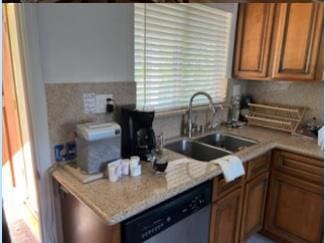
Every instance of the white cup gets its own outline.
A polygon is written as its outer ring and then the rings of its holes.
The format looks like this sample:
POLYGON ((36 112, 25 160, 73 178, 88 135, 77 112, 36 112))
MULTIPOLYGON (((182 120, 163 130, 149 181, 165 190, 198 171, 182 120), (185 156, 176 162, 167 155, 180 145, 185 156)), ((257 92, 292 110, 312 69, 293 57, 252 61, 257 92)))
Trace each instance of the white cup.
POLYGON ((111 182, 115 182, 121 177, 122 173, 121 161, 119 160, 112 162, 107 165, 108 175, 108 177, 111 182))
POLYGON ((116 170, 117 166, 115 165, 111 165, 113 166, 108 166, 108 175, 109 181, 114 182, 116 182, 119 178, 116 174, 116 170))
POLYGON ((141 175, 141 165, 139 164, 136 166, 131 166, 130 168, 131 172, 131 176, 133 176, 133 177, 141 175))
POLYGON ((140 162, 140 157, 138 156, 132 156, 130 157, 131 163, 131 165, 138 165, 140 162))
POLYGON ((128 159, 124 159, 121 161, 122 169, 122 175, 129 175, 130 167, 130 160, 128 159))
POLYGON ((122 177, 122 166, 120 162, 117 166, 116 164, 116 170, 115 171, 116 175, 118 178, 122 177))

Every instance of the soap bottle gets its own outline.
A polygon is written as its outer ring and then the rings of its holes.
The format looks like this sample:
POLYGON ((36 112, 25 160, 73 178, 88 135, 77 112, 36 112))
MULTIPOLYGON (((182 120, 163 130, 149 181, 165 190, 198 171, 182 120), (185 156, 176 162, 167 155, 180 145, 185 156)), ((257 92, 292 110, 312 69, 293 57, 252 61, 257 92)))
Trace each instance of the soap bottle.
POLYGON ((231 102, 231 123, 234 125, 236 125, 239 120, 240 112, 240 102, 241 98, 240 91, 240 85, 234 85, 233 88, 231 102))

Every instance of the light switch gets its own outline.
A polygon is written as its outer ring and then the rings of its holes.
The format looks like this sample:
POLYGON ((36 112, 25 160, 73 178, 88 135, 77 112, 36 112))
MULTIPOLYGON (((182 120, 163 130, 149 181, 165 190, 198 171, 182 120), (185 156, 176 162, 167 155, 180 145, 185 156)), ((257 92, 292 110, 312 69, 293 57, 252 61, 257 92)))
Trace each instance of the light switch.
POLYGON ((111 94, 97 94, 96 97, 96 112, 97 114, 102 113, 106 113, 106 111, 107 99, 109 98, 113 99, 113 95, 111 94))
POLYGON ((84 113, 87 114, 92 114, 96 112, 96 94, 94 93, 84 93, 83 95, 84 109, 84 113))

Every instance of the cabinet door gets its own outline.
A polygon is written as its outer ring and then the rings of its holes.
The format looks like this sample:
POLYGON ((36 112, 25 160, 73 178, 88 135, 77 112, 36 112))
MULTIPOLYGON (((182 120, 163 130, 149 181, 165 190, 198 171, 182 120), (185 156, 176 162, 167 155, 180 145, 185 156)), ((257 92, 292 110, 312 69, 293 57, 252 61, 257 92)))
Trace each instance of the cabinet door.
POLYGON ((251 181, 246 184, 245 188, 243 210, 243 214, 241 226, 241 239, 243 243, 253 234, 259 231, 263 227, 264 219, 264 213, 267 194, 269 173, 268 172, 260 175, 251 181))
POLYGON ((274 173, 271 177, 270 189, 269 191, 266 216, 265 221, 265 229, 281 241, 296 242, 304 242, 319 243, 322 241, 323 227, 323 187, 319 185, 301 180, 279 173, 274 173))
MULTIPOLYGON (((312 81, 316 79, 318 59, 319 59, 319 52, 321 47, 320 43, 323 32, 323 3, 298 3, 288 4, 282 3, 277 6, 277 18, 275 41, 275 45, 272 78, 282 80, 295 80, 312 81)), ((321 56, 323 59, 323 54, 321 56)))
POLYGON ((324 33, 322 33, 322 37, 320 43, 320 47, 318 55, 318 63, 317 67, 316 76, 315 80, 318 81, 323 81, 324 79, 324 33))
POLYGON ((107 225, 107 223, 103 221, 96 215, 86 206, 71 194, 70 193, 66 193, 60 188, 61 215, 62 221, 62 229, 63 233, 64 243, 121 243, 121 233, 120 224, 112 225, 107 225))
POLYGON ((245 176, 242 176, 230 182, 226 182, 223 176, 219 176, 213 179, 213 188, 212 201, 214 202, 221 199, 233 191, 237 189, 242 187, 245 181, 245 176))
POLYGON ((241 216, 242 194, 242 189, 237 189, 237 190, 229 194, 225 197, 212 205, 212 209, 210 227, 210 234, 209 243, 233 243, 238 242, 239 237, 240 221, 241 216))
POLYGON ((275 5, 270 3, 246 3, 240 4, 239 8, 237 24, 237 29, 235 49, 234 59, 233 74, 235 78, 245 79, 262 80, 267 79, 269 66, 270 49, 274 18, 274 13, 275 5))

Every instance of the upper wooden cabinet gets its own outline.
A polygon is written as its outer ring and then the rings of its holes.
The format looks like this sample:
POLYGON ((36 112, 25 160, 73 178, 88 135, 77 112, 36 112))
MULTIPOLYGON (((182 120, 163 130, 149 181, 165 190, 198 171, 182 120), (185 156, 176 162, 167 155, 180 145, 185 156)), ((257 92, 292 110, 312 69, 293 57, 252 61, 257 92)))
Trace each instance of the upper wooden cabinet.
POLYGON ((234 66, 233 73, 234 77, 245 79, 263 79, 267 78, 268 74, 269 60, 271 41, 273 25, 275 4, 260 3, 258 4, 240 4, 239 9, 237 25, 237 31, 235 49, 234 66))
POLYGON ((322 51, 323 45, 322 41, 323 35, 323 3, 281 3, 277 4, 263 3, 247 3, 240 4, 238 16, 236 40, 234 55, 233 77, 238 79, 259 80, 269 80, 314 81, 323 79, 323 60, 324 56, 322 51))
POLYGON ((275 39, 274 59, 272 76, 274 79, 287 80, 312 80, 315 78, 318 58, 318 52, 319 52, 323 26, 323 4, 299 3, 294 4, 280 4, 278 7, 278 24, 275 39))

